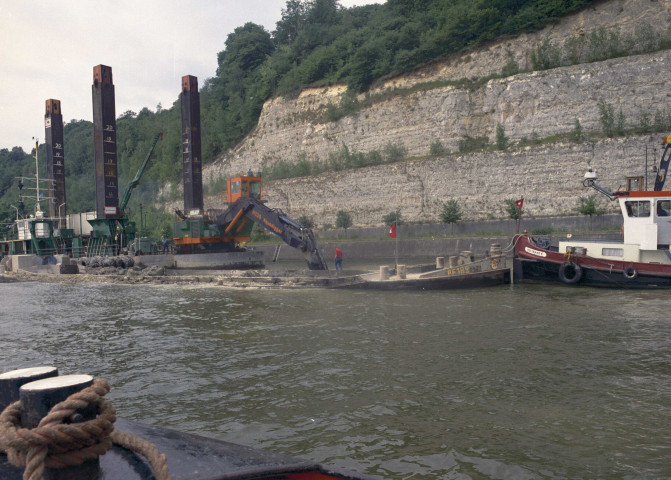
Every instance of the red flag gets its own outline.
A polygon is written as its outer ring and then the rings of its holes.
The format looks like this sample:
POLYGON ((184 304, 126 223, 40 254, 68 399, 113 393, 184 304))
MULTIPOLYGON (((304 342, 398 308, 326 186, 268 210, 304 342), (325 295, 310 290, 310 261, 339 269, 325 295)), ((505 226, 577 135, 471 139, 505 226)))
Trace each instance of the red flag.
POLYGON ((389 236, 392 238, 396 238, 396 222, 393 222, 389 231, 389 236))
POLYGON ((522 209, 523 204, 524 200, 524 198, 523 197, 518 200, 517 200, 515 204, 517 208, 522 209))

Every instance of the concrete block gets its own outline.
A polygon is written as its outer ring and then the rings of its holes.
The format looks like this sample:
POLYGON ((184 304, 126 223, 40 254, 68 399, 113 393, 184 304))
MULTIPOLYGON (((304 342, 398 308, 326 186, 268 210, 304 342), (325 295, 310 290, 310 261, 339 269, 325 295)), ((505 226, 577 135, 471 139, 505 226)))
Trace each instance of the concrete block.
POLYGON ((12 265, 12 272, 16 273, 20 271, 35 271, 37 267, 42 265, 42 258, 34 255, 12 255, 11 263, 12 265))

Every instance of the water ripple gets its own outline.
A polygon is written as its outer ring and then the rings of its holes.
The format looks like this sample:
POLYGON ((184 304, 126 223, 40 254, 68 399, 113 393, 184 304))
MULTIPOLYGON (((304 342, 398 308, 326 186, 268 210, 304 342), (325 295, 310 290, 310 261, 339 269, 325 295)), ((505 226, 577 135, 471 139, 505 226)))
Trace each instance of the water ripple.
POLYGON ((54 364, 64 373, 88 373, 109 379, 114 387, 110 396, 121 416, 281 452, 393 479, 490 479, 671 478, 667 459, 671 456, 671 334, 667 296, 662 292, 625 292, 537 286, 520 286, 457 292, 244 291, 178 286, 58 285, 34 283, 3 285, 0 309, 0 366, 2 371, 42 364, 54 364))

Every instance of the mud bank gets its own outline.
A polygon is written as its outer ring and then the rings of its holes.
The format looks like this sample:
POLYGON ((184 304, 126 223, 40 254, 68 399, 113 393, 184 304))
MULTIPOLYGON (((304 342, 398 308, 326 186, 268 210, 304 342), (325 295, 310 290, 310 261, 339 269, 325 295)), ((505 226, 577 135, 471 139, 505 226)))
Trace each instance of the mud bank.
POLYGON ((164 272, 148 269, 148 273, 131 271, 122 273, 105 271, 101 270, 93 272, 81 272, 77 274, 62 274, 21 272, 11 272, 0 275, 0 283, 23 282, 39 282, 64 284, 95 283, 104 283, 134 285, 142 284, 147 285, 184 285, 235 288, 334 288, 352 281, 353 277, 363 272, 355 272, 337 275, 333 272, 320 272, 320 276, 309 272, 270 272, 266 270, 213 272, 200 274, 184 274, 170 271, 164 272))

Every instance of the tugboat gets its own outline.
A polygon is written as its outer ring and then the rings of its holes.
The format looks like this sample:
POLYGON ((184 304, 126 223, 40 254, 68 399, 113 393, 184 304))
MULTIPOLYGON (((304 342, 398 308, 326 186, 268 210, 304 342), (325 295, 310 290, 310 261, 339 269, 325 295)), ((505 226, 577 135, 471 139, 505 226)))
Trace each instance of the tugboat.
POLYGON ((633 288, 659 287, 671 289, 671 191, 662 191, 671 159, 671 134, 663 140, 664 148, 653 191, 635 190, 629 181, 627 190, 611 191, 597 184, 597 173, 591 169, 584 175, 583 186, 593 188, 613 201, 618 200, 623 219, 623 242, 602 242, 567 239, 559 242, 557 247, 551 247, 546 237, 534 238, 526 233, 515 236, 514 271, 521 280, 537 280, 561 282, 567 285, 582 285, 633 288))

